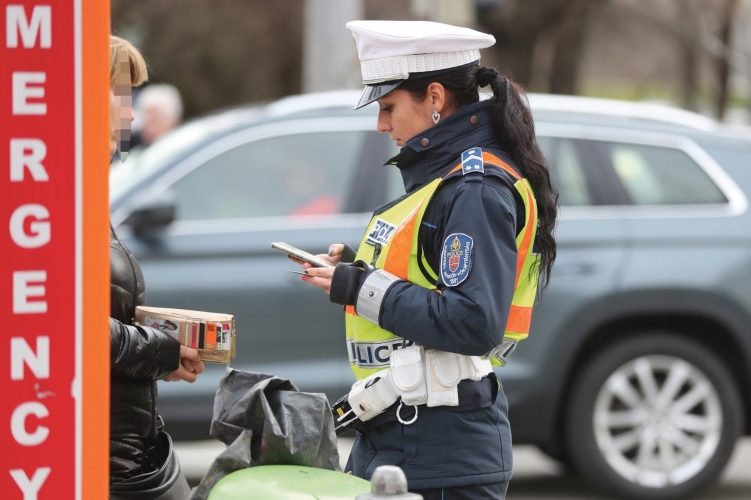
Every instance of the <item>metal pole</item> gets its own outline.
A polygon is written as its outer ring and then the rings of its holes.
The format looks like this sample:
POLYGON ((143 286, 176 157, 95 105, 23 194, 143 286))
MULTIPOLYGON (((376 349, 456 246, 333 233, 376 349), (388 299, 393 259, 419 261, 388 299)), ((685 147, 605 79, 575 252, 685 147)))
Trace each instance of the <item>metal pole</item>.
POLYGON ((303 16, 303 92, 314 92, 361 87, 360 69, 355 43, 350 33, 345 27, 346 22, 363 18, 364 14, 363 0, 305 0, 303 16))

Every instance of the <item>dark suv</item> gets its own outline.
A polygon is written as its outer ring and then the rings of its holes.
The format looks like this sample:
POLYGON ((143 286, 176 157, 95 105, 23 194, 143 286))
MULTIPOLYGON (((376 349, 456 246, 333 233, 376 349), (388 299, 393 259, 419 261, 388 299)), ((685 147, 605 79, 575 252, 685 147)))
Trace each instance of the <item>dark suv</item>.
MULTIPOLYGON (((509 399, 514 442, 535 444, 605 490, 638 498, 680 498, 713 484, 729 458, 738 435, 751 433, 751 219, 747 199, 751 189, 751 135, 725 129, 702 116, 661 106, 581 98, 530 95, 538 135, 560 195, 559 251, 550 286, 535 311, 530 338, 522 343, 506 368, 497 370, 509 399)), ((353 380, 346 355, 342 309, 286 271, 296 267, 269 245, 280 240, 316 253, 335 241, 356 245, 373 209, 404 192, 397 169, 380 166, 397 151, 386 135, 375 133, 375 107, 353 112, 356 91, 294 96, 263 107, 239 108, 192 121, 112 172, 112 220, 144 268, 150 305, 227 312, 237 316, 239 353, 233 367, 289 377, 301 390, 325 392, 332 399, 344 394, 353 380)), ((196 384, 161 384, 159 408, 171 430, 180 437, 206 437, 214 392, 224 369, 213 366, 196 384)))

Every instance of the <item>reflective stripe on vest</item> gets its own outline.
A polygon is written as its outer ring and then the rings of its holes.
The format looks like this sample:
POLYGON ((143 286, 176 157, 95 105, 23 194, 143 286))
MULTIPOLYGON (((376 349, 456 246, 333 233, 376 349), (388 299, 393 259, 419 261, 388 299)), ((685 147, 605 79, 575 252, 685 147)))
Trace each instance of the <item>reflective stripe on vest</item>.
MULTIPOLYGON (((419 229, 429 202, 444 179, 461 169, 461 162, 443 177, 434 180, 388 209, 372 218, 358 249, 356 258, 383 269, 411 283, 440 293, 434 283, 436 277, 419 252, 419 229), (376 224, 380 227, 395 227, 386 243, 381 245, 380 252, 376 255, 376 244, 368 237, 376 224), (427 278, 421 269, 421 265, 429 273, 427 278)), ((517 341, 527 338, 532 315, 532 308, 536 295, 539 256, 532 254, 537 227, 537 209, 535 200, 530 184, 499 158, 487 152, 483 152, 484 163, 506 171, 516 179, 514 186, 522 197, 527 217, 523 228, 516 238, 517 254, 517 264, 514 293, 505 331, 505 337, 517 341)), ((347 345, 351 367, 358 380, 389 367, 390 354, 395 350, 413 344, 356 315, 354 306, 347 306, 345 312, 347 345)), ((493 358, 494 365, 502 364, 493 358)))

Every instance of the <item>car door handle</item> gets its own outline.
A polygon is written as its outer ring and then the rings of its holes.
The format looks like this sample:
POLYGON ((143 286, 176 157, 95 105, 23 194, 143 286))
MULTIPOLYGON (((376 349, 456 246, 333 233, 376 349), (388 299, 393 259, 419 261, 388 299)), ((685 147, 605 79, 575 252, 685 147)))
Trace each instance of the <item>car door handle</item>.
POLYGON ((598 267, 596 263, 588 262, 577 262, 573 263, 568 263, 554 266, 554 273, 559 276, 574 275, 587 275, 596 274, 598 271, 598 267))

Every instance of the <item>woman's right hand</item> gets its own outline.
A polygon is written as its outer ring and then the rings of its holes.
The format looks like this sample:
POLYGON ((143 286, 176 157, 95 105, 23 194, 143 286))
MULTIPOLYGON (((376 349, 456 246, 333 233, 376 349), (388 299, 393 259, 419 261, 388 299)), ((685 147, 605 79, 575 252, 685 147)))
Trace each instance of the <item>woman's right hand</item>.
MULTIPOLYGON (((330 263, 332 266, 336 266, 341 260, 344 249, 344 244, 340 243, 330 245, 328 254, 320 254, 315 256, 325 261, 330 263)), ((290 259, 299 264, 301 264, 304 269, 308 269, 314 266, 310 264, 295 258, 291 256, 289 256, 290 259)))
POLYGON ((200 354, 197 350, 181 345, 180 348, 180 365, 176 371, 164 378, 166 382, 182 380, 191 383, 192 383, 196 380, 198 375, 204 372, 204 365, 200 358, 200 354))

